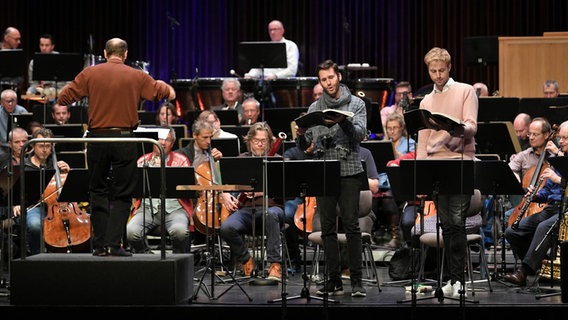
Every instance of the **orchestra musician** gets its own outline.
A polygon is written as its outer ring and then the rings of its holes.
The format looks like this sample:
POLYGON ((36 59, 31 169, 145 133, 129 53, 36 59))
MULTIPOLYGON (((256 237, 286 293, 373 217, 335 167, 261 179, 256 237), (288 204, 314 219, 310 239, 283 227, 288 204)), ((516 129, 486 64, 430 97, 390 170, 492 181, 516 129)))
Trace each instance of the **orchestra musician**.
MULTIPOLYGON (((546 152, 547 142, 550 135, 551 125, 546 118, 536 117, 530 122, 528 135, 530 147, 512 156, 509 162, 509 166, 519 181, 520 182, 525 182, 522 187, 527 188, 528 186, 527 182, 530 181, 532 175, 541 155, 546 152)), ((515 195, 509 195, 509 199, 513 207, 505 212, 505 223, 508 222, 515 209, 521 202, 521 196, 515 195)), ((549 143, 553 143, 551 140, 549 143)))
MULTIPOLYGON (((26 217, 26 221, 27 231, 29 235, 29 253, 32 255, 40 253, 41 249, 42 220, 46 215, 45 203, 41 199, 37 199, 40 200, 33 206, 27 210, 26 217)), ((32 151, 26 156, 24 162, 25 170, 55 169, 52 155, 53 147, 52 143, 41 142, 39 143, 34 143, 32 147, 32 151)), ((39 128, 32 136, 33 139, 40 138, 54 138, 52 130, 45 128, 39 128)), ((57 161, 57 165, 61 173, 67 173, 70 169, 69 165, 64 161, 57 161)), ((14 217, 16 217, 15 222, 18 223, 21 216, 21 207, 18 205, 13 208, 14 217)))
MULTIPOLYGON (((505 275, 504 279, 509 282, 519 286, 526 286, 527 280, 527 276, 536 274, 541 268, 544 259, 551 246, 552 240, 551 236, 557 236, 556 232, 549 232, 554 225, 558 222, 561 201, 566 183, 566 178, 561 176, 557 170, 551 167, 547 167, 542 172, 541 177, 547 179, 543 187, 539 190, 533 185, 528 186, 526 198, 535 192, 537 193, 532 199, 533 202, 545 203, 547 204, 542 211, 525 217, 521 219, 516 229, 509 225, 505 232, 505 237, 508 241, 515 256, 521 260, 521 265, 514 273, 505 275)), ((559 130, 560 148, 551 143, 547 144, 546 149, 550 154, 557 156, 566 156, 568 153, 568 120, 561 124, 559 130)))
MULTIPOLYGON (((227 243, 230 247, 231 255, 235 262, 239 262, 243 264, 243 271, 245 276, 251 276, 255 267, 255 263, 248 249, 243 234, 252 234, 253 228, 253 223, 255 223, 255 230, 261 230, 258 226, 262 226, 263 215, 266 209, 267 214, 265 220, 267 243, 267 260, 270 264, 268 279, 280 281, 282 279, 281 262, 282 260, 280 250, 281 242, 280 231, 284 221, 284 213, 282 203, 272 198, 268 198, 268 208, 262 208, 264 201, 262 192, 252 192, 247 194, 247 199, 242 208, 237 211, 232 213, 221 225, 220 232, 221 236, 227 243)), ((276 140, 269 125, 264 122, 257 122, 251 126, 245 138, 245 142, 249 150, 241 155, 241 157, 259 157, 277 154, 270 154, 276 140)))
MULTIPOLYGON (((213 124, 205 120, 196 120, 192 126, 192 134, 193 140, 188 143, 185 147, 175 150, 175 152, 185 155, 187 157, 194 168, 199 168, 204 163, 216 162, 223 157, 223 153, 216 148, 211 148, 211 140, 215 131, 213 124)), ((234 196, 227 192, 221 192, 220 194, 224 207, 230 212, 236 211, 238 208, 238 201, 234 196)), ((203 243, 205 240, 202 233, 194 233, 192 237, 194 244, 203 243)), ((199 170, 196 169, 196 178, 199 178, 199 170)))
MULTIPOLYGON (((130 220, 127 225, 127 229, 126 233, 128 242, 135 253, 145 253, 149 252, 146 241, 145 235, 150 234, 155 230, 161 226, 162 217, 161 219, 160 199, 143 198, 143 204, 141 199, 136 199, 130 220)), ((190 238, 190 219, 193 213, 193 204, 190 199, 175 199, 167 198, 165 204, 166 217, 165 218, 165 228, 172 241, 172 253, 185 253, 190 252, 191 247, 190 238)), ((189 167, 190 163, 188 158, 182 154, 171 151, 176 139, 175 131, 172 127, 166 126, 167 130, 159 130, 159 143, 163 146, 166 166, 189 167)), ((147 166, 152 167, 159 167, 161 163, 160 158, 160 153, 158 147, 154 146, 153 151, 140 157, 137 162, 139 167, 147 166)))

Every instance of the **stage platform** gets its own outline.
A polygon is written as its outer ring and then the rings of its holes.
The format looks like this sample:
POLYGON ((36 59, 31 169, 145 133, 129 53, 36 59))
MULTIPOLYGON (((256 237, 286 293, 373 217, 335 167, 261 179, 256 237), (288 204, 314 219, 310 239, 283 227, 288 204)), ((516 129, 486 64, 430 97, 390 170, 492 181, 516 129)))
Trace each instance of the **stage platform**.
MULTIPOLYGON (((388 258, 392 252, 376 247, 373 254, 383 260, 376 261, 381 287, 380 291, 376 284, 366 283, 367 297, 351 297, 351 287, 348 279, 343 279, 345 295, 341 296, 331 296, 326 299, 316 296, 318 285, 305 286, 303 271, 290 274, 284 286, 280 283, 273 285, 257 285, 249 279, 241 279, 239 272, 235 272, 236 284, 230 276, 212 275, 197 258, 195 268, 187 268, 188 255, 173 255, 168 253, 164 262, 158 254, 136 254, 132 257, 93 257, 87 254, 43 254, 20 261, 14 260, 11 264, 13 279, 5 282, 0 294, 0 314, 22 316, 41 315, 81 314, 98 317, 103 316, 154 317, 180 319, 199 317, 223 317, 253 319, 345 319, 354 316, 369 316, 375 318, 395 315, 397 319, 422 319, 433 318, 480 319, 505 315, 508 319, 515 317, 526 319, 565 319, 568 312, 568 304, 562 302, 560 284, 542 278, 535 282, 536 277, 530 277, 527 288, 520 288, 506 283, 496 277, 491 280, 492 292, 486 281, 479 281, 479 273, 475 273, 475 296, 468 284, 466 301, 461 302, 447 297, 441 300, 434 296, 436 284, 427 293, 417 293, 415 301, 407 288, 411 283, 392 283, 388 273, 388 258), (180 288, 182 293, 171 295, 172 291, 180 288), (190 300, 183 297, 190 291, 190 300), (193 274, 187 282, 188 271, 193 274), (305 288, 309 294, 307 298, 303 293, 305 288), (44 288, 45 283, 55 288, 44 288), (541 296, 550 293, 557 293, 550 296, 541 296), (93 283, 93 276, 98 280, 93 283)), ((306 274, 310 275, 312 267, 310 262, 306 266, 306 274)), ((262 272, 252 280, 263 280, 262 272)), ((515 264, 507 263, 508 268, 515 264)))

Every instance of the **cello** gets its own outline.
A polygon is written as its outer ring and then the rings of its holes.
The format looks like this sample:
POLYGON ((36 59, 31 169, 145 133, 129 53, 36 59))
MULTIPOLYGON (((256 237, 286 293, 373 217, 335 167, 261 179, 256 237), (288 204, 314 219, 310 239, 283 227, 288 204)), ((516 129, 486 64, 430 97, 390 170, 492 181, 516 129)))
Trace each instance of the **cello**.
POLYGON ((514 209, 508 221, 508 225, 515 230, 517 229, 519 224, 523 217, 531 215, 542 211, 547 204, 545 203, 536 203, 531 201, 542 187, 546 181, 545 177, 541 177, 542 172, 549 167, 546 157, 547 153, 546 148, 547 143, 553 139, 554 139, 558 129, 558 125, 554 124, 551 132, 544 144, 543 150, 536 165, 527 170, 523 178, 522 185, 525 189, 532 185, 534 188, 531 194, 523 196, 521 203, 514 209), (530 176, 530 181, 526 178, 530 176))
POLYGON ((90 249, 91 228, 90 219, 86 212, 80 208, 76 202, 57 202, 57 196, 61 193, 61 189, 67 177, 67 173, 62 174, 59 170, 56 157, 55 150, 52 148, 52 156, 55 170, 55 174, 43 193, 42 197, 47 206, 47 210, 43 225, 44 241, 50 251, 58 252, 63 250, 70 254, 73 251, 83 251, 88 252, 90 249))
POLYGON ((294 222, 297 228, 303 232, 307 235, 313 231, 313 218, 315 214, 317 206, 316 199, 315 195, 309 197, 305 197, 304 201, 298 205, 294 217, 294 222), (305 227, 304 224, 304 207, 305 209, 305 227))
MULTIPOLYGON (((194 225, 197 230, 203 234, 209 234, 211 229, 219 229, 222 222, 227 219, 230 214, 227 208, 225 207, 224 202, 219 192, 210 191, 200 191, 195 207, 193 217, 194 225)), ((211 145, 208 146, 209 161, 204 161, 195 169, 196 183, 203 186, 210 186, 219 184, 220 182, 216 165, 211 152, 211 145)))

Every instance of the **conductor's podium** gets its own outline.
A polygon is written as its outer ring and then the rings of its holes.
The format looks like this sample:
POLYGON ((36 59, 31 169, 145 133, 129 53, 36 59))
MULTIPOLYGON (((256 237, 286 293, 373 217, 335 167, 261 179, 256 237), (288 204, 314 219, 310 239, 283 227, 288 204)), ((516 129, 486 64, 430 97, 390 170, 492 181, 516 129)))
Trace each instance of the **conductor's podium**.
POLYGON ((160 254, 135 254, 131 257, 114 257, 110 256, 100 257, 82 253, 45 253, 14 260, 11 269, 11 303, 15 305, 173 305, 190 303, 193 292, 194 254, 167 254, 163 260, 160 254))

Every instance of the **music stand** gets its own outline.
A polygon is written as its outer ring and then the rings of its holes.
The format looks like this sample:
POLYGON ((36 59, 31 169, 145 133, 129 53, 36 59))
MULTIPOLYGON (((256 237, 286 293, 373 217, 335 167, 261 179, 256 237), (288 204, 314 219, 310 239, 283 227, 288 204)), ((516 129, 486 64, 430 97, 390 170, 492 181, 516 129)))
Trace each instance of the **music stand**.
MULTIPOLYGON (((82 138, 84 133, 84 128, 83 124, 45 124, 44 127, 49 129, 53 132, 54 138, 82 138)), ((67 151, 80 151, 85 149, 84 143, 56 143, 55 148, 56 152, 67 151)))
POLYGON ((243 42, 239 43, 238 52, 238 64, 241 69, 245 70, 249 70, 253 68, 258 68, 261 70, 261 74, 258 84, 260 88, 260 100, 264 102, 268 99, 267 94, 267 88, 266 81, 264 81, 264 68, 287 68, 286 44, 282 42, 258 42, 243 42))
POLYGON ((506 272, 506 249, 504 243, 504 236, 508 221, 505 221, 505 210, 503 206, 503 200, 500 195, 513 195, 511 194, 521 195, 525 194, 524 190, 516 177, 506 162, 498 160, 487 160, 483 161, 477 161, 474 163, 475 179, 474 188, 480 190, 481 194, 492 195, 494 212, 494 238, 497 239, 497 217, 495 213, 497 211, 500 213, 499 218, 501 221, 502 239, 501 262, 501 274, 497 274, 497 245, 494 246, 494 270, 493 279, 499 281, 506 272))
MULTIPOLYGON (((267 174, 270 177, 268 191, 269 196, 274 197, 290 198, 301 197, 304 203, 307 196, 337 196, 340 190, 336 187, 340 184, 340 164, 339 160, 289 160, 287 161, 273 161, 268 163, 267 174)), ((307 258, 306 254, 307 248, 307 237, 304 236, 303 268, 304 272, 303 276, 304 284, 300 295, 290 297, 286 297, 285 285, 285 281, 282 281, 282 298, 278 299, 268 300, 269 303, 281 301, 284 305, 286 300, 292 300, 301 298, 305 298, 308 303, 312 298, 324 301, 329 301, 335 303, 339 303, 339 301, 331 300, 327 298, 328 293, 326 292, 323 297, 315 297, 310 295, 307 283, 308 279, 307 272, 307 258)), ((303 228, 304 234, 306 234, 306 208, 304 205, 303 228)))
POLYGON ((60 193, 57 198, 58 202, 90 202, 90 195, 88 183, 84 183, 89 180, 89 173, 88 169, 82 168, 72 168, 68 173, 60 193))
POLYGON ((219 119, 221 124, 228 125, 239 125, 238 115, 238 111, 236 109, 232 109, 226 110, 221 109, 219 110, 214 110, 215 113, 219 119))
MULTIPOLYGON (((473 194, 474 174, 473 165, 473 161, 460 159, 451 160, 447 159, 441 160, 405 160, 400 161, 400 180, 402 188, 406 190, 401 193, 407 194, 424 195, 431 194, 437 209, 439 195, 469 195, 473 194)), ((461 301, 466 301, 461 294, 459 299, 451 297, 444 297, 441 284, 442 278, 438 276, 438 283, 434 296, 421 298, 416 298, 416 291, 412 283, 412 297, 411 301, 414 306, 417 300, 424 300, 437 298, 439 302, 443 302, 444 298, 461 301)), ((437 215, 436 234, 438 244, 436 249, 437 273, 439 276, 441 270, 440 265, 440 226, 439 215, 437 215)), ((475 299, 468 302, 479 303, 475 299)), ((400 300, 397 303, 409 302, 400 300)), ((423 216, 420 221, 424 221, 423 216)), ((462 287, 462 293, 465 293, 462 287)), ((461 285, 465 286, 465 282, 461 285)))
MULTIPOLYGON (((57 89, 57 83, 60 82, 71 81, 82 71, 83 65, 83 58, 81 54, 77 53, 60 53, 56 54, 50 53, 34 53, 34 67, 32 76, 34 80, 54 81, 57 89)), ((58 92, 56 88, 55 92, 55 98, 57 101, 58 92)))
MULTIPOLYGON (((557 251, 559 230, 562 221, 564 217, 564 211, 563 209, 564 205, 560 205, 558 212, 558 218, 551 228, 555 229, 553 233, 553 242, 550 261, 551 287, 553 287, 554 281, 554 262, 556 258, 557 251)), ((561 177, 568 177, 568 157, 551 157, 547 160, 549 164, 560 173, 561 177)), ((562 302, 568 302, 568 292, 565 292, 566 286, 564 281, 561 281, 561 292, 554 292, 535 296, 536 299, 553 296, 562 295, 562 302)), ((563 178, 564 182, 561 186, 562 190, 561 203, 565 204, 566 178, 563 178)), ((562 271, 567 269, 561 269, 560 274, 565 277, 568 275, 562 275, 562 271)), ((562 249, 567 248, 564 244, 562 249)), ((562 264, 565 261, 561 261, 562 264)))
MULTIPOLYGON (((195 198, 196 194, 185 190, 177 190, 177 186, 182 185, 195 185, 195 176, 194 167, 165 167, 166 181, 165 198, 195 198)), ((157 186, 159 186, 161 181, 161 167, 138 167, 137 172, 138 180, 132 196, 136 198, 146 197, 159 199, 162 191, 157 186), (157 187, 155 189, 150 187, 155 186, 157 187), (147 181, 143 181, 145 177, 147 181)))
POLYGON ((0 79, 15 78, 23 78, 22 68, 25 64, 25 60, 24 55, 22 49, 14 49, 10 50, 0 50, 0 79))
POLYGON ((521 151, 521 148, 518 139, 515 134, 512 123, 509 121, 493 121, 489 122, 478 122, 478 129, 475 137, 476 147, 476 153, 481 154, 499 154, 500 158, 504 160, 508 160, 508 157, 521 151))
MULTIPOLYGON (((37 201, 41 198, 43 191, 48 184, 55 172, 53 169, 35 170, 30 170, 26 169, 25 178, 24 195, 25 199, 37 201), (43 184, 41 184, 42 180, 41 174, 45 173, 43 184)), ((20 177, 21 169, 19 165, 13 165, 12 181, 10 186, 8 168, 5 168, 0 171, 0 191, 2 195, 0 198, 0 206, 7 206, 7 198, 11 188, 14 195, 21 194, 21 181, 20 177)), ((15 205, 21 205, 21 198, 14 197, 12 204, 15 205)))

